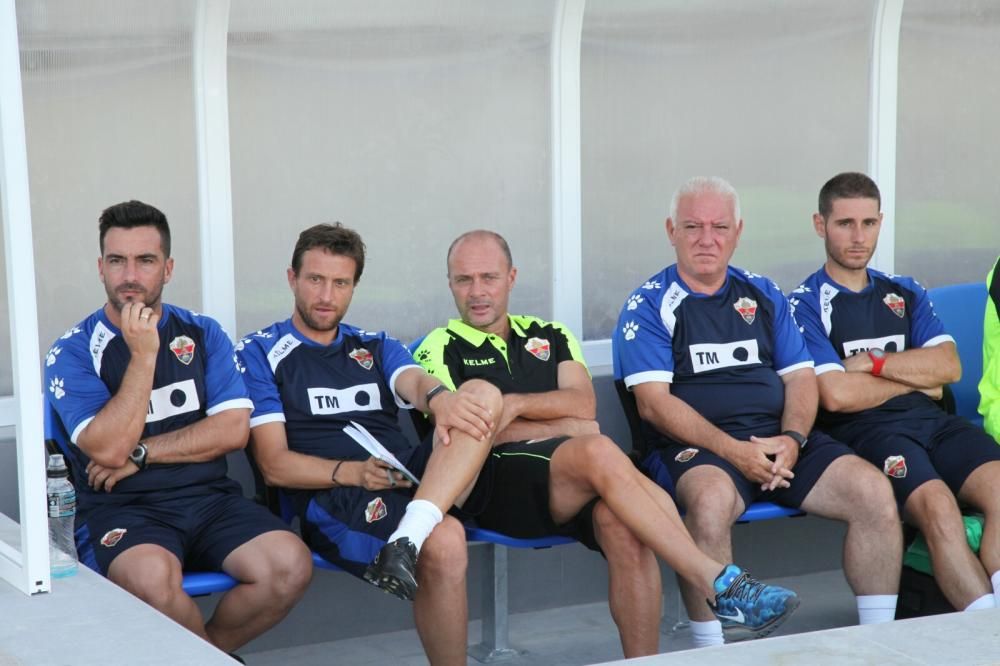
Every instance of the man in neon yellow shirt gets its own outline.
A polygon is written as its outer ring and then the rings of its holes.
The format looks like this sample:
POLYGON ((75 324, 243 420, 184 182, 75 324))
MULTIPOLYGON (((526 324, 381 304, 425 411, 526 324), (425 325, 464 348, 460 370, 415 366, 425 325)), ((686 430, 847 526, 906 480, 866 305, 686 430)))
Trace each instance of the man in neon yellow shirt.
POLYGON ((981 399, 978 412, 984 416, 984 429, 1000 443, 1000 269, 1000 258, 997 263, 987 276, 988 295, 984 320, 983 365, 983 372, 979 387, 981 399))

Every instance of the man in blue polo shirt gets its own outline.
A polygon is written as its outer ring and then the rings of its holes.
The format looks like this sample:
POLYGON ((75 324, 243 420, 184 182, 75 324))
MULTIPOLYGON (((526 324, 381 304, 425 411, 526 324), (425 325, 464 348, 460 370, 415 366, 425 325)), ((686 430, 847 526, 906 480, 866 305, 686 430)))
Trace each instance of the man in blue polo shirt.
MULTIPOLYGON (((728 265, 743 228, 737 192, 721 178, 693 178, 676 191, 665 227, 678 261, 650 278, 628 297, 613 337, 615 374, 635 395, 646 441, 654 448, 642 465, 666 487, 673 481, 680 504, 687 509, 685 522, 701 549, 723 562, 731 558, 730 526, 751 502, 761 498, 848 523, 844 548, 844 572, 856 595, 861 623, 893 619, 901 558, 901 530, 888 485, 873 467, 857 457, 844 445, 812 428, 817 406, 817 386, 812 361, 780 290, 769 279, 728 265)), ((697 645, 709 645, 723 642, 722 626, 706 611, 686 584, 681 584, 697 645)))
POLYGON ((108 298, 106 305, 66 332, 48 351, 45 363, 48 430, 67 458, 78 495, 76 538, 81 561, 226 652, 238 648, 282 619, 303 593, 312 571, 309 553, 300 540, 267 510, 242 496, 239 484, 227 478, 226 453, 245 447, 251 403, 234 359, 232 342, 213 319, 161 302, 162 290, 173 274, 168 221, 161 211, 143 202, 131 201, 109 207, 101 214, 99 274, 108 298), (197 606, 180 587, 184 570, 224 570, 241 583, 222 597, 211 620, 206 625, 197 606))
POLYGON ((958 380, 962 370, 953 338, 945 331, 924 288, 911 278, 886 274, 867 267, 877 245, 882 219, 879 188, 868 176, 858 173, 841 173, 826 183, 819 193, 819 210, 813 217, 815 231, 825 242, 827 262, 792 294, 795 315, 817 365, 821 410, 819 424, 885 473, 891 483, 904 519, 918 527, 926 538, 937 583, 956 610, 995 607, 1000 590, 1000 448, 984 431, 959 417, 946 414, 932 399, 940 397, 943 385, 958 380), (979 558, 969 548, 959 508, 959 500, 985 513, 985 522, 979 558))

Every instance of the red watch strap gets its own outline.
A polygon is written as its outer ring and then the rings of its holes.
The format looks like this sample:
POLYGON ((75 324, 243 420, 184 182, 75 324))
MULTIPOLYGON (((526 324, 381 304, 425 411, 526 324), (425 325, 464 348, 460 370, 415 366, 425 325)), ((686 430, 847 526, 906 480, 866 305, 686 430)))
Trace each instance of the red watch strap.
POLYGON ((869 349, 868 355, 872 362, 871 376, 880 376, 886 360, 885 354, 877 355, 870 350, 869 349))

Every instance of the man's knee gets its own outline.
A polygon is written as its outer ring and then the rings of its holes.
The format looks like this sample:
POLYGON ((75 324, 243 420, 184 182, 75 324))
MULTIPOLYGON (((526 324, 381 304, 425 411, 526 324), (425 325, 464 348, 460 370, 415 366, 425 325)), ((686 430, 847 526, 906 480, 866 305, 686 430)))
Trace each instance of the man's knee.
POLYGON ((169 607, 177 595, 184 594, 182 587, 183 574, 180 564, 170 552, 155 546, 140 545, 126 551, 113 561, 109 569, 108 578, 118 585, 152 606, 160 609, 169 607))
POLYGON ((479 379, 471 379, 462 383, 458 390, 459 392, 468 394, 489 409, 492 414, 499 415, 502 409, 503 403, 503 398, 499 389, 487 381, 479 379))
POLYGON ((956 531, 961 523, 961 514, 955 497, 943 482, 934 480, 926 483, 917 488, 909 497, 905 505, 906 515, 929 537, 936 535, 945 535, 956 531))
POLYGON ((461 582, 465 578, 468 562, 468 550, 464 529, 459 521, 449 515, 442 522, 436 526, 422 546, 418 560, 417 575, 421 584, 445 581, 454 583, 461 582))
POLYGON ((678 485, 678 494, 680 502, 686 510, 685 523, 692 534, 698 538, 728 538, 733 523, 742 510, 742 499, 728 476, 720 476, 708 473, 697 475, 701 478, 685 478, 693 472, 687 472, 678 485))
POLYGON ((869 522, 873 522, 889 526, 898 526, 900 519, 892 487, 887 477, 870 465, 866 465, 867 469, 857 475, 854 479, 854 486, 850 495, 855 499, 851 502, 857 509, 849 514, 869 522))
POLYGON ((262 579, 268 582, 276 596, 283 598, 296 598, 302 594, 312 578, 313 571, 311 554, 301 539, 291 533, 277 532, 275 538, 267 545, 268 553, 266 569, 262 575, 262 579))

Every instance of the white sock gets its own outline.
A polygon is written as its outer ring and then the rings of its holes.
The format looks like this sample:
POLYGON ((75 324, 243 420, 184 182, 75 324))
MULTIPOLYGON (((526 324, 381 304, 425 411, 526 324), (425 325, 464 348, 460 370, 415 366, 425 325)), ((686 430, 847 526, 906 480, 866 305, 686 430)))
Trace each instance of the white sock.
POLYGON ((724 637, 720 620, 702 621, 697 621, 691 620, 690 625, 694 646, 698 648, 724 644, 724 637))
POLYGON ((415 546, 418 553, 424 542, 431 532, 443 519, 443 515, 440 509, 432 503, 426 500, 413 500, 407 506, 406 511, 396 530, 390 536, 387 541, 391 543, 402 537, 407 537, 415 546))
POLYGON ((858 595, 856 599, 860 625, 889 622, 894 620, 897 602, 897 595, 858 595))
POLYGON ((994 595, 996 602, 997 606, 1000 607, 1000 571, 992 573, 991 579, 991 583, 994 591, 994 595))
POLYGON ((977 610, 995 608, 997 605, 993 594, 986 594, 975 600, 964 609, 964 611, 973 611, 977 610))

